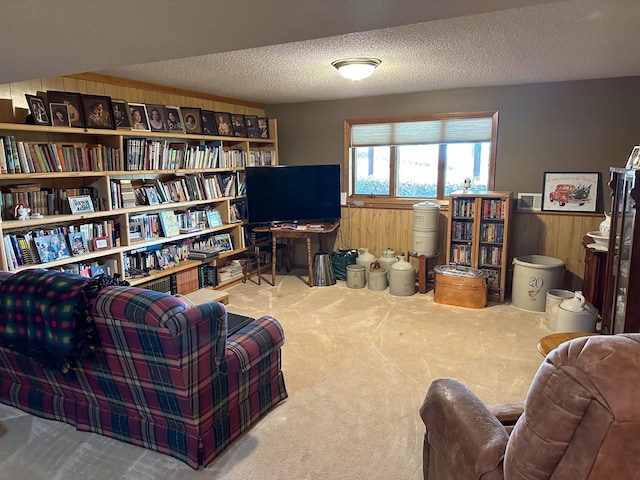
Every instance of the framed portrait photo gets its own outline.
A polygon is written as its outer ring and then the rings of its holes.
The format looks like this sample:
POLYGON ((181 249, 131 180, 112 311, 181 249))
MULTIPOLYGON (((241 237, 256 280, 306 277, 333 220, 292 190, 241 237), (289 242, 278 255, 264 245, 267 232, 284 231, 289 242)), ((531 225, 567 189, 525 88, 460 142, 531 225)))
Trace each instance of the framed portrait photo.
POLYGON ((113 99, 112 102, 112 111, 115 124, 117 129, 125 129, 130 130, 132 125, 128 104, 125 100, 113 99))
POLYGON ((69 203, 71 210, 72 214, 78 214, 85 213, 94 212, 94 208, 91 197, 88 195, 83 195, 79 196, 72 196, 68 197, 69 203))
POLYGON ((25 95, 33 121, 37 125, 51 125, 49 113, 42 98, 34 95, 25 94, 25 95))
POLYGON ((266 117, 258 117, 258 122, 259 138, 268 139, 269 137, 269 129, 268 118, 266 117))
POLYGON ((600 181, 600 172, 545 172, 543 180, 542 203, 542 211, 571 212, 589 212, 593 213, 597 211, 597 207, 600 181))
POLYGON ((131 126, 132 130, 149 131, 150 130, 147 112, 145 104, 133 103, 128 104, 131 117, 131 126))
POLYGON ((82 114, 82 108, 79 93, 56 91, 47 91, 47 99, 49 103, 62 103, 67 105, 68 113, 71 126, 83 128, 85 126, 82 114))
POLYGON ((166 112, 167 126, 169 132, 173 132, 184 133, 185 131, 183 124, 183 119, 179 107, 175 106, 166 106, 165 108, 166 112))
POLYGON ((182 115, 183 125, 187 134, 202 134, 201 123, 201 112, 199 108, 180 107, 180 112, 182 115))
POLYGON ((220 136, 233 136, 233 133, 231 125, 231 117, 230 113, 222 112, 215 112, 215 116, 217 129, 220 136))
POLYGON ((34 237, 34 241, 40 262, 41 263, 48 263, 60 259, 72 257, 65 239, 65 234, 61 233, 56 233, 56 234, 34 237))
POLYGON ((250 138, 260 138, 260 133, 258 127, 258 117, 254 115, 245 115, 245 124, 247 136, 250 138))
POLYGON ((213 111, 205 110, 201 110, 202 129, 202 133, 206 135, 218 135, 215 120, 215 115, 213 111))
POLYGON ((107 96, 89 95, 82 94, 81 97, 82 111, 86 128, 109 129, 115 129, 115 123, 113 119, 111 98, 107 96))
POLYGON ((149 126, 151 131, 158 132, 164 132, 168 131, 166 120, 166 110, 164 105, 148 104, 146 106, 149 117, 149 126))
POLYGON ((58 127, 60 126, 69 127, 71 126, 68 110, 68 106, 62 103, 52 103, 49 105, 52 122, 52 125, 58 127))
POLYGON ((627 162, 625 168, 630 169, 636 169, 640 168, 640 145, 636 145, 638 146, 634 146, 627 162))
POLYGON ((244 115, 242 114, 231 114, 231 119, 232 125, 233 135, 237 137, 247 137, 247 133, 246 131, 244 115))
POLYGON ((85 232, 74 232, 68 234, 68 239, 70 248, 73 255, 75 256, 84 254, 89 253, 89 249, 86 237, 85 232))

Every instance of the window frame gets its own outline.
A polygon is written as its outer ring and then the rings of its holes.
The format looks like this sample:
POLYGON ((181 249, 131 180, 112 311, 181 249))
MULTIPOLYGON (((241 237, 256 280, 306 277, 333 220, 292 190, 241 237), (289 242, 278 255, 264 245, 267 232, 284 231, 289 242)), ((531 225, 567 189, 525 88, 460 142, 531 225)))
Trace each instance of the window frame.
POLYGON ((374 196, 353 193, 355 180, 353 176, 354 172, 351 155, 351 126, 356 125, 383 123, 392 123, 430 121, 457 119, 491 118, 491 141, 488 180, 488 190, 492 192, 495 188, 495 170, 497 143, 498 111, 478 111, 476 112, 465 112, 394 117, 359 119, 348 119, 344 121, 344 141, 343 164, 344 169, 343 182, 343 191, 347 193, 347 203, 362 202, 361 205, 384 205, 400 207, 417 203, 426 200, 433 201, 437 203, 448 204, 449 196, 444 194, 446 165, 443 144, 440 144, 438 160, 437 198, 419 197, 395 197, 397 163, 396 146, 390 145, 390 170, 389 179, 390 195, 382 195, 374 196))

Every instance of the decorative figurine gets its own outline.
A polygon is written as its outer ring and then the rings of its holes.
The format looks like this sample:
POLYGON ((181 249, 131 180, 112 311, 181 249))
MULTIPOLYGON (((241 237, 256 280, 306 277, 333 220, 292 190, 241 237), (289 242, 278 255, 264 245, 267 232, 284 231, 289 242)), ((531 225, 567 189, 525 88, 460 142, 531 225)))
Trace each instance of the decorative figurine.
POLYGON ((24 203, 20 203, 15 206, 14 213, 14 217, 19 220, 27 220, 31 211, 31 210, 27 204, 24 203))

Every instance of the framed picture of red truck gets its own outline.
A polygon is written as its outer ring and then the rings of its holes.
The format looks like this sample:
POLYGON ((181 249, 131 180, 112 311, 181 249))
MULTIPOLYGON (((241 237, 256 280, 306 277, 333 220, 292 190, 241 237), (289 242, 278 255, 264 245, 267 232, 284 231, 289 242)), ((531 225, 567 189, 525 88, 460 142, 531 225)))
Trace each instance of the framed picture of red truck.
POLYGON ((600 172, 545 172, 543 182, 542 207, 542 211, 570 212, 589 212, 593 213, 597 211, 600 185, 600 172))

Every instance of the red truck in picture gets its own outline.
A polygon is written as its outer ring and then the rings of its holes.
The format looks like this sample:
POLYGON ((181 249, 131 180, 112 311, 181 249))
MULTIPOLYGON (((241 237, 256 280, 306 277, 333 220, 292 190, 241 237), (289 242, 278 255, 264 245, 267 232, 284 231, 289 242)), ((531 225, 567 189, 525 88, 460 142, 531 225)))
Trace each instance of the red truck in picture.
POLYGON ((549 200, 552 202, 558 202, 561 207, 569 203, 573 203, 581 206, 590 201, 589 197, 591 186, 580 185, 576 186, 571 184, 558 184, 555 190, 549 194, 549 200))

